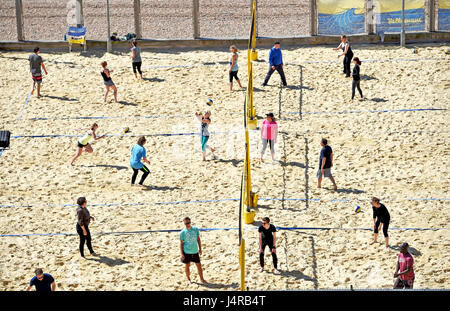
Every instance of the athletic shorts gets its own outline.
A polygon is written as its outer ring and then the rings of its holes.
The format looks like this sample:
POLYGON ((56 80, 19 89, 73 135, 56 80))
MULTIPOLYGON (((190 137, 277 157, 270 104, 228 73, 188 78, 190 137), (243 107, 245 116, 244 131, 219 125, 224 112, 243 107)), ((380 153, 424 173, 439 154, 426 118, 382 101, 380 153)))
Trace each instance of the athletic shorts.
POLYGON ((331 173, 331 168, 325 168, 324 171, 323 175, 320 168, 317 173, 317 178, 322 178, 323 176, 326 177, 333 177, 331 173))
POLYGON ((184 256, 185 258, 182 262, 185 264, 189 264, 190 262, 199 263, 200 263, 200 258, 198 253, 194 254, 185 254, 184 252, 184 256))
POLYGON ((114 86, 115 86, 114 82, 111 80, 107 81, 104 81, 104 84, 107 86, 111 86, 109 87, 114 86))
POLYGON ((78 146, 79 148, 83 148, 87 146, 88 145, 90 144, 83 145, 79 142, 78 141, 78 146))
POLYGON ((35 75, 37 76, 32 76, 33 81, 38 84, 40 84, 42 81, 42 75, 35 75))
POLYGON ((404 280, 399 277, 396 281, 394 285, 394 289, 404 289, 402 288, 409 289, 413 289, 414 279, 410 280, 404 280))

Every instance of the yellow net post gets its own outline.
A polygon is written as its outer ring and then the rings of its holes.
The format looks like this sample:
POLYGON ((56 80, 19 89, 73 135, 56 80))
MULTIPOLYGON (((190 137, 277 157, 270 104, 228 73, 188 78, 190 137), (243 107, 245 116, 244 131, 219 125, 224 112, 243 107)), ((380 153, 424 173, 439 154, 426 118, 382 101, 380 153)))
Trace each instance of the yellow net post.
POLYGON ((241 278, 241 284, 240 289, 241 291, 245 291, 245 240, 243 239, 242 238, 241 243, 239 250, 239 259, 241 271, 240 270, 241 274, 240 276, 241 278))
POLYGON ((251 25, 249 37, 247 56, 248 66, 248 78, 247 97, 248 109, 247 113, 248 121, 247 119, 248 128, 253 130, 257 128, 257 124, 256 111, 253 104, 253 83, 252 60, 257 60, 257 53, 255 49, 256 47, 256 1, 253 1, 252 11, 251 18, 251 25))

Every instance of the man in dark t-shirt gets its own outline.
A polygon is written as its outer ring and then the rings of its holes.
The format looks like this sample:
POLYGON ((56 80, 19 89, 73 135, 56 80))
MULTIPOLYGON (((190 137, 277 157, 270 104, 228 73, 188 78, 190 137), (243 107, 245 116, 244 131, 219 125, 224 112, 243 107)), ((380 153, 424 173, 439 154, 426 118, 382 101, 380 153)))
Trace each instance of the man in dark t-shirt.
POLYGON ((322 150, 320 151, 319 168, 317 173, 318 183, 318 188, 321 188, 322 177, 324 176, 330 178, 334 186, 334 190, 337 190, 337 186, 333 177, 331 173, 331 168, 333 165, 333 153, 332 149, 328 144, 327 140, 324 137, 321 141, 322 150))
POLYGON ((35 286, 36 291, 47 292, 51 291, 55 291, 56 287, 56 284, 54 278, 49 274, 45 273, 44 274, 42 269, 39 268, 35 270, 36 277, 35 275, 32 279, 31 278, 30 284, 27 288, 26 291, 30 291, 33 285, 34 286, 35 286))
POLYGON ((30 70, 32 76, 33 84, 31 94, 33 94, 36 86, 37 84, 37 97, 41 97, 40 92, 42 77, 41 66, 44 71, 46 75, 48 74, 46 69, 42 58, 39 54, 40 52, 39 47, 34 48, 34 53, 29 56, 30 70))
POLYGON ((270 224, 270 220, 267 216, 262 219, 262 225, 258 228, 259 234, 259 241, 260 247, 259 251, 260 255, 260 266, 261 264, 260 272, 264 272, 264 250, 267 245, 271 252, 273 259, 274 270, 274 274, 280 274, 280 272, 277 268, 276 242, 276 229, 274 225, 270 224))

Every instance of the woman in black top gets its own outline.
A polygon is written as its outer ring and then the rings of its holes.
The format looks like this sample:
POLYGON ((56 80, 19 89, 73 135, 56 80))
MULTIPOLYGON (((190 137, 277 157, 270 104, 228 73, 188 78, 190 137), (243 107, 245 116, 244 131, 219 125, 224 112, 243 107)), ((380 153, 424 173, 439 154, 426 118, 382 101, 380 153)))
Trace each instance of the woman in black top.
POLYGON ((98 256, 93 250, 91 242, 91 237, 90 232, 88 227, 91 219, 96 220, 90 214, 86 207, 87 202, 85 197, 80 197, 77 201, 78 206, 77 211, 77 218, 78 220, 76 226, 76 230, 79 235, 80 239, 79 249, 80 251, 81 257, 85 258, 84 253, 84 244, 86 243, 91 255, 98 256))
POLYGON ((381 204, 379 198, 373 197, 371 202, 373 209, 374 232, 374 240, 369 245, 376 243, 378 235, 379 230, 383 227, 383 232, 385 239, 385 244, 387 249, 389 245, 388 229, 390 220, 390 215, 386 207, 382 204, 381 204))
POLYGON ((259 251, 260 255, 260 272, 264 272, 264 250, 267 245, 271 252, 273 260, 274 270, 274 274, 280 274, 280 272, 277 268, 276 242, 276 229, 274 225, 270 224, 270 220, 267 216, 262 219, 262 224, 259 228, 259 241, 260 247, 259 251))
POLYGON ((347 42, 347 38, 345 35, 341 36, 341 41, 340 45, 336 48, 333 49, 336 50, 342 49, 343 53, 337 56, 339 57, 344 56, 343 64, 344 68, 343 72, 346 74, 346 77, 350 77, 350 64, 353 57, 353 53, 349 42, 347 42))
POLYGON ((360 94, 361 98, 363 98, 362 89, 361 91, 360 84, 360 68, 361 62, 358 57, 352 58, 355 65, 351 76, 353 78, 352 85, 352 101, 355 95, 355 88, 357 88, 360 94))
POLYGON ((106 92, 104 98, 105 103, 107 99, 107 98, 110 88, 114 89, 113 90, 114 97, 115 101, 115 103, 118 103, 117 98, 117 88, 111 78, 111 72, 113 72, 113 70, 109 70, 107 67, 107 63, 108 62, 105 61, 101 62, 102 67, 102 71, 100 72, 103 78, 105 87, 106 87, 106 92))

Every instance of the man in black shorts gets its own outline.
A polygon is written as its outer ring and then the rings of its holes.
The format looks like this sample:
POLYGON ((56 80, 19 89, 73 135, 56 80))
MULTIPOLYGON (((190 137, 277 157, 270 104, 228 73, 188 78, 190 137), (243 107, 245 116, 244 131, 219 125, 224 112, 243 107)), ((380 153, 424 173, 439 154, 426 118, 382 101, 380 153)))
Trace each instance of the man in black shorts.
POLYGON ((330 178, 333 184, 334 188, 334 190, 337 190, 337 186, 333 177, 331 173, 331 168, 333 165, 333 153, 332 149, 328 144, 327 139, 323 138, 321 141, 321 144, 322 148, 320 154, 319 164, 319 168, 317 173, 318 183, 318 188, 321 188, 322 177, 324 176, 330 178))
POLYGON ((48 73, 43 62, 42 56, 38 55, 40 52, 39 46, 34 49, 34 53, 29 56, 30 67, 30 71, 32 75, 33 83, 31 94, 33 94, 37 83, 37 97, 40 97, 40 90, 42 79, 42 77, 41 66, 47 76, 48 73))
POLYGON ((390 215, 386 207, 382 204, 381 204, 379 199, 373 196, 371 202, 373 209, 374 232, 374 240, 369 245, 376 243, 378 235, 379 230, 383 227, 383 232, 385 239, 385 245, 387 249, 389 245, 388 229, 390 221, 390 215))
POLYGON ((262 219, 262 225, 258 228, 259 234, 259 243, 260 247, 259 251, 260 257, 260 266, 261 264, 260 272, 264 272, 264 251, 266 246, 268 246, 272 254, 274 270, 274 274, 280 274, 280 272, 277 268, 276 242, 276 229, 274 225, 270 224, 270 220, 267 216, 262 219))
POLYGON ((202 253, 202 249, 199 231, 197 227, 191 226, 191 221, 189 217, 185 217, 183 221, 186 227, 186 228, 181 231, 180 236, 180 242, 181 260, 185 265, 185 271, 189 284, 191 284, 190 273, 190 262, 194 262, 197 268, 200 279, 203 284, 207 283, 206 282, 203 277, 203 272, 202 267, 200 261, 200 256, 202 253))

